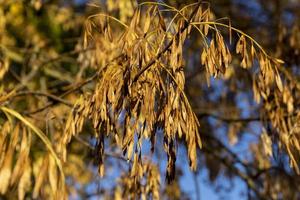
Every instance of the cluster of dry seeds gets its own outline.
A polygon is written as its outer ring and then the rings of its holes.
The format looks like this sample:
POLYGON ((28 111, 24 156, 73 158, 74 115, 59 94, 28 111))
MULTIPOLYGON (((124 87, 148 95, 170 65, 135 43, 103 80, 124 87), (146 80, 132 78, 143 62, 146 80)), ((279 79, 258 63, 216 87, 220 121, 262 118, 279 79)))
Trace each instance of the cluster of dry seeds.
POLYGON ((203 50, 201 56, 201 60, 206 69, 208 76, 217 76, 225 73, 232 59, 228 46, 217 27, 222 26, 229 28, 229 32, 236 32, 240 37, 236 47, 236 53, 242 56, 241 67, 248 68, 257 60, 260 66, 257 83, 253 84, 256 99, 265 98, 275 83, 281 92, 283 86, 277 69, 281 61, 270 57, 264 51, 251 37, 228 25, 212 21, 213 15, 209 8, 204 8, 199 4, 188 5, 180 10, 170 7, 177 14, 172 18, 164 17, 157 4, 153 6, 150 2, 146 10, 143 6, 136 9, 129 25, 127 25, 113 17, 102 14, 91 16, 87 22, 85 42, 88 47, 95 47, 94 55, 99 75, 94 93, 79 100, 73 110, 67 123, 66 130, 61 142, 61 148, 64 155, 64 148, 73 136, 81 131, 85 119, 91 119, 97 132, 98 144, 98 151, 100 155, 99 170, 100 174, 104 173, 103 163, 104 159, 104 137, 110 137, 121 148, 128 159, 132 158, 133 152, 141 152, 141 148, 145 139, 149 139, 154 149, 156 135, 159 129, 163 129, 164 143, 164 148, 168 156, 167 179, 172 181, 175 172, 176 146, 179 141, 185 141, 191 168, 196 170, 197 162, 197 147, 202 147, 199 132, 199 123, 184 93, 185 76, 183 71, 185 66, 183 55, 184 42, 194 28, 203 38, 203 50), (116 23, 120 23, 124 30, 119 36, 113 32, 111 27, 117 27, 116 23))
POLYGON ((32 138, 32 131, 22 123, 15 123, 11 120, 9 120, 0 127, 1 132, 0 135, 0 145, 1 149, 0 154, 0 177, 1 181, 0 188, 0 194, 8 194, 12 193, 12 196, 18 196, 18 199, 24 199, 26 194, 32 189, 32 197, 35 198, 41 196, 41 190, 44 197, 56 199, 66 199, 66 192, 64 187, 58 187, 62 185, 61 181, 64 181, 59 174, 55 160, 51 154, 47 153, 44 157, 40 157, 40 159, 32 160, 33 155, 30 155, 32 138), (14 194, 15 190, 11 188, 17 188, 17 195, 14 194), (31 182, 33 178, 35 182, 31 182))
MULTIPOLYGON (((66 145, 74 134, 81 130, 84 119, 89 118, 93 121, 94 128, 98 130, 99 148, 100 157, 103 157, 104 136, 111 136, 130 160, 134 151, 140 151, 144 139, 150 139, 154 150, 156 133, 158 129, 164 129, 164 143, 168 158, 168 165, 167 176, 169 180, 173 179, 175 170, 176 150, 175 146, 179 139, 186 140, 191 167, 196 170, 197 160, 196 149, 201 145, 200 136, 198 132, 198 121, 191 108, 184 93, 184 81, 182 49, 188 29, 188 24, 183 18, 178 19, 178 25, 173 27, 175 34, 167 35, 163 17, 157 6, 151 6, 143 13, 140 9, 136 10, 130 24, 120 36, 116 36, 109 30, 108 26, 98 25, 103 28, 100 35, 93 35, 89 29, 87 35, 92 35, 90 43, 96 44, 106 38, 115 43, 113 60, 104 64, 99 67, 99 77, 94 94, 78 102, 74 109, 73 114, 68 121, 66 132, 62 141, 62 146, 66 145), (168 48, 164 47, 167 41, 168 48)), ((102 158, 98 171, 103 172, 102 158)), ((100 47, 107 51, 112 45, 100 47)), ((191 14, 187 12, 185 16, 191 14)))
MULTIPOLYGON (((201 63, 205 67, 208 83, 211 76, 216 77, 225 73, 232 60, 231 44, 224 39, 218 27, 228 28, 231 42, 232 33, 236 33, 239 38, 235 46, 236 53, 241 57, 240 66, 247 69, 254 65, 259 67, 253 77, 253 91, 255 100, 262 103, 263 114, 262 121, 271 121, 272 125, 278 132, 279 146, 286 150, 291 159, 291 166, 299 172, 298 165, 300 158, 300 128, 299 124, 300 114, 296 115, 297 98, 299 94, 300 86, 282 66, 284 61, 270 57, 255 40, 243 32, 228 25, 215 21, 210 9, 198 4, 193 4, 186 6, 179 10, 164 4, 154 3, 148 3, 136 9, 128 25, 113 17, 105 14, 96 14, 88 18, 85 29, 84 46, 91 51, 84 52, 79 55, 78 60, 84 68, 92 65, 97 71, 97 77, 96 86, 92 94, 86 94, 78 100, 67 122, 65 131, 58 144, 57 149, 66 161, 66 147, 74 135, 78 134, 82 130, 85 120, 90 119, 96 131, 97 143, 96 149, 99 159, 99 174, 104 175, 105 137, 110 138, 127 155, 127 159, 132 161, 132 166, 129 178, 124 176, 120 180, 123 189, 122 193, 128 193, 133 190, 144 196, 151 195, 154 199, 158 198, 160 179, 159 170, 152 164, 142 162, 142 147, 145 140, 150 140, 154 152, 157 135, 163 133, 165 151, 168 157, 167 174, 167 180, 171 181, 175 175, 176 150, 178 142, 185 142, 187 150, 191 168, 196 170, 197 162, 197 148, 201 146, 198 120, 192 109, 184 92, 185 82, 184 70, 186 66, 183 54, 185 41, 191 34, 191 30, 198 31, 203 40, 201 56, 201 63), (166 7, 170 12, 174 12, 175 16, 165 15, 159 7, 166 7), (287 79, 282 83, 279 71, 283 73, 287 79), (145 186, 141 183, 145 178, 147 182, 145 186)), ((0 156, 0 193, 4 194, 12 187, 17 186, 19 199, 23 199, 28 187, 29 189, 32 173, 36 182, 33 188, 33 197, 37 197, 41 192, 41 186, 49 179, 44 192, 48 198, 60 195, 66 195, 63 187, 59 187, 60 183, 59 173, 54 158, 50 154, 35 162, 31 162, 29 155, 31 142, 31 131, 23 125, 11 121, 11 119, 1 125, 0 144, 1 149, 0 156)), ((267 156, 272 156, 272 138, 265 130, 261 136, 262 146, 267 156)), ((299 46, 299 29, 296 25, 292 30, 290 44, 298 55, 299 46)), ((8 69, 9 61, 4 57, 0 63, 0 80, 8 69)), ((130 16, 130 11, 124 14, 126 19, 130 16)), ((259 153, 255 153, 258 160, 262 157, 259 153)), ((116 198, 120 195, 120 191, 116 190, 116 198)), ((57 128, 59 136, 61 130, 57 128)))
POLYGON ((137 159, 141 159, 136 153, 134 156, 134 163, 131 170, 129 174, 127 173, 123 174, 118 180, 118 184, 119 183, 114 192, 114 200, 121 200, 125 196, 131 199, 139 198, 144 199, 148 199, 151 197, 155 200, 160 199, 160 173, 158 168, 155 164, 147 162, 143 163, 137 159), (145 179, 145 181, 142 180, 145 179))
POLYGON ((27 128, 22 126, 18 124, 14 127, 11 126, 13 125, 8 121, 3 124, 1 128, 0 141, 1 152, 0 153, 0 177, 1 181, 0 188, 0 194, 5 194, 11 185, 17 185, 18 189, 18 198, 23 199, 27 191, 26 187, 30 184, 30 178, 31 171, 29 154, 31 139, 31 133, 27 131, 27 128), (15 158, 14 155, 17 150, 19 151, 19 156, 15 159, 17 160, 14 168, 11 167, 15 158), (16 147, 19 142, 21 140, 20 148, 16 150, 16 147))

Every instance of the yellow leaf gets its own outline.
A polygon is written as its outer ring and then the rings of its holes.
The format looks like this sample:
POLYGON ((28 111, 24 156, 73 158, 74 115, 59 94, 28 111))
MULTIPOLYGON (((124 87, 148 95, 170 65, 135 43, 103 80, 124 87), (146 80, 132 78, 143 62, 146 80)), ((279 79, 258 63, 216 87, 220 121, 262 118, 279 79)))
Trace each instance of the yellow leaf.
POLYGON ((266 154, 266 155, 271 156, 272 156, 272 143, 271 139, 265 130, 263 130, 263 132, 261 136, 261 138, 264 150, 266 154))
POLYGON ((144 24, 144 31, 143 29, 144 33, 144 34, 148 32, 150 25, 151 20, 150 15, 149 11, 148 13, 147 11, 144 24))
POLYGON ((277 74, 275 78, 277 86, 278 86, 278 88, 280 91, 281 93, 283 90, 283 85, 279 74, 277 74))
POLYGON ((275 58, 275 62, 276 62, 280 64, 284 64, 285 62, 283 60, 275 58))

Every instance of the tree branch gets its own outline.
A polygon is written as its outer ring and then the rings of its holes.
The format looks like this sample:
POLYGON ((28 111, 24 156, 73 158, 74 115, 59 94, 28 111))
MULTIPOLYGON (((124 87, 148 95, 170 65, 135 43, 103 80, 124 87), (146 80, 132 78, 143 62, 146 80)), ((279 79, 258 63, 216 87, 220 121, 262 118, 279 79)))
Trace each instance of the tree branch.
MULTIPOLYGON (((65 97, 67 95, 77 90, 87 84, 91 82, 98 77, 98 73, 95 73, 93 76, 82 82, 77 85, 73 88, 69 90, 63 94, 58 97, 60 98, 65 97)), ((44 110, 50 107, 56 103, 53 102, 51 102, 49 103, 44 106, 33 111, 27 112, 25 113, 28 115, 30 115, 35 114, 44 110)))
POLYGON ((236 166, 227 159, 222 157, 218 154, 212 149, 205 145, 203 147, 204 152, 205 151, 214 157, 218 160, 229 169, 243 180, 251 190, 255 192, 255 193, 259 199, 266 200, 271 198, 269 197, 268 197, 261 193, 256 186, 255 181, 247 174, 238 169, 236 166))
POLYGON ((49 98, 53 100, 61 103, 66 105, 70 107, 73 107, 73 104, 59 97, 52 94, 36 91, 22 91, 24 92, 19 92, 10 97, 10 98, 14 98, 14 97, 30 95, 40 96, 44 96, 49 98))
MULTIPOLYGON (((104 156, 110 157, 121 160, 127 162, 131 163, 133 161, 129 160, 128 160, 124 157, 116 153, 112 152, 106 152, 105 151, 104 156)), ((74 136, 75 139, 82 144, 87 147, 91 150, 93 151, 96 149, 93 146, 80 137, 78 136, 74 136)))
POLYGON ((197 113, 196 111, 196 114, 199 120, 200 119, 206 117, 211 117, 215 119, 229 123, 232 123, 247 122, 260 121, 261 119, 261 117, 256 117, 240 118, 234 118, 226 117, 222 116, 207 112, 199 112, 197 113))

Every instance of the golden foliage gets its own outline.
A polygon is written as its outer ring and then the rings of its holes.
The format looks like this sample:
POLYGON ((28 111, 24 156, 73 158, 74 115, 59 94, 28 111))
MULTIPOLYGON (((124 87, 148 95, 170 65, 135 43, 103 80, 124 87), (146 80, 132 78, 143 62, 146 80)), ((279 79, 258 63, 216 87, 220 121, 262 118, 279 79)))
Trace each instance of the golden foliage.
MULTIPOLYGON (((283 86, 278 69, 283 62, 268 55, 257 42, 248 35, 230 25, 215 22, 210 8, 206 8, 200 4, 192 4, 184 7, 180 10, 162 3, 156 3, 146 2, 137 7, 128 25, 113 17, 103 14, 96 14, 89 17, 86 23, 84 42, 86 47, 95 48, 94 55, 89 54, 98 71, 98 80, 93 94, 87 95, 79 100, 75 106, 68 120, 64 135, 60 145, 62 150, 74 135, 81 131, 85 120, 90 118, 96 131, 99 145, 99 173, 103 175, 104 136, 114 139, 116 143, 127 155, 127 159, 131 160, 134 151, 141 152, 142 143, 146 139, 150 140, 154 150, 157 130, 162 129, 164 136, 164 148, 168 156, 167 177, 169 181, 174 179, 176 155, 176 145, 181 140, 186 142, 191 169, 195 170, 197 165, 197 147, 202 147, 199 132, 199 122, 190 105, 184 91, 185 79, 183 71, 185 64, 182 51, 184 43, 193 28, 203 37, 203 50, 201 54, 201 62, 206 67, 207 77, 212 76, 216 77, 220 74, 224 74, 231 63, 232 57, 228 46, 217 26, 227 27, 232 38, 232 32, 240 36, 236 46, 236 53, 242 56, 241 67, 250 68, 256 59, 260 66, 260 72, 254 76, 253 89, 256 100, 267 99, 271 89, 276 85, 279 92, 283 90, 283 86), (165 18, 159 9, 158 5, 168 8, 177 14, 171 19, 165 18), (116 23, 122 25, 121 33, 112 30, 116 23), (167 20, 171 22, 166 25, 167 20)), ((62 152, 65 158, 65 151, 62 152)))
POLYGON ((19 199, 24 199, 25 193, 29 191, 31 184, 32 173, 36 173, 33 197, 37 197, 40 190, 47 190, 47 187, 41 187, 46 178, 48 179, 51 191, 46 192, 45 195, 49 197, 51 196, 55 199, 66 199, 66 196, 64 182, 64 175, 61 164, 52 148, 52 144, 48 140, 42 132, 19 114, 11 110, 1 106, 1 110, 7 115, 8 119, 1 128, 0 145, 1 143, 0 166, 0 176, 2 181, 0 185, 0 190, 1 194, 8 193, 8 189, 16 185, 18 186, 18 190, 17 194, 19 199), (40 137, 49 149, 49 155, 45 157, 42 167, 40 165, 37 169, 35 165, 39 162, 31 162, 30 154, 32 133, 31 130, 40 137), (10 116, 10 115, 19 119, 22 123, 15 124, 10 116), (58 174, 57 166, 60 170, 59 176, 58 174), (49 177, 45 176, 47 171, 49 177), (12 161, 16 159, 15 163, 12 161))
POLYGON ((179 19, 176 33, 170 38, 165 34, 162 15, 156 6, 149 6, 144 15, 138 8, 134 14, 129 26, 125 25, 126 28, 122 34, 114 36, 111 31, 109 21, 103 20, 103 15, 94 15, 87 23, 86 37, 97 47, 104 40, 112 44, 116 41, 114 45, 101 46, 104 52, 110 51, 114 52, 110 62, 103 63, 103 58, 99 70, 99 78, 94 94, 79 102, 74 108, 73 115, 69 118, 62 146, 65 146, 72 136, 81 130, 84 119, 88 118, 92 120, 94 127, 98 132, 98 137, 101 143, 104 135, 114 138, 119 147, 127 154, 127 158, 131 159, 134 148, 141 148, 144 139, 151 139, 153 147, 156 130, 164 128, 164 146, 168 156, 168 163, 167 178, 173 180, 176 155, 175 146, 177 138, 186 140, 188 153, 192 169, 196 169, 197 163, 196 149, 201 145, 198 129, 199 124, 184 93, 184 82, 182 48, 185 38, 187 25, 183 19, 179 19), (170 52, 161 49, 164 42, 170 42, 170 52), (101 29, 100 34, 93 32, 92 25, 101 29), (153 21, 152 26, 148 27, 150 22, 140 23, 144 20, 153 21), (119 117, 125 117, 124 122, 120 122, 119 117), (134 141, 137 134, 138 140, 134 141))
POLYGON ((150 198, 156 200, 160 199, 160 173, 156 165, 147 162, 142 164, 140 156, 135 153, 133 163, 131 170, 129 174, 124 174, 119 178, 117 187, 115 188, 114 197, 115 200, 121 200, 124 196, 129 199, 133 199, 140 198, 145 200, 150 198))

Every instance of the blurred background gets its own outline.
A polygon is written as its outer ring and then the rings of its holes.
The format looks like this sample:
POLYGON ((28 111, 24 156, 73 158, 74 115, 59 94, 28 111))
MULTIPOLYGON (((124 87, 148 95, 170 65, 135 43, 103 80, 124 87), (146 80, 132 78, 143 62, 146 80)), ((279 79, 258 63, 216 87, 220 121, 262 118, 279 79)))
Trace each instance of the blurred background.
MULTIPOLYGON (((276 97, 280 94, 271 92, 267 100, 256 103, 253 91, 253 79, 258 70, 258 63, 254 62, 254 67, 246 69, 240 67, 240 57, 233 54, 232 62, 224 75, 216 78, 210 78, 210 87, 207 83, 204 67, 201 63, 202 37, 193 30, 184 47, 185 69, 186 82, 185 91, 201 125, 199 130, 204 147, 198 151, 198 169, 194 172, 190 170, 185 147, 179 143, 177 157, 175 182, 169 185, 165 183, 165 170, 167 161, 163 146, 162 129, 157 134, 157 143, 154 155, 150 156, 150 141, 145 141, 143 151, 146 160, 151 158, 158 167, 161 178, 160 193, 161 199, 233 199, 300 199, 300 178, 290 164, 291 160, 281 140, 281 132, 269 118, 270 113, 289 113, 295 118, 298 112, 300 100, 298 83, 300 79, 299 61, 300 45, 300 0, 216 0, 202 2, 205 8, 210 7, 215 20, 239 29, 253 38, 272 56, 284 60, 281 76, 286 89, 282 102, 276 97)), ((17 88, 18 94, 3 104, 20 112, 46 133, 53 143, 61 136, 71 109, 67 102, 74 104, 81 94, 91 93, 95 85, 94 80, 78 89, 79 85, 87 80, 96 73, 94 50, 83 49, 83 33, 87 17, 101 12, 114 16, 125 23, 129 23, 135 8, 143 1, 125 0, 101 0, 97 1, 75 0, 0 0, 0 94, 6 94, 17 88)), ((93 149, 96 145, 92 124, 86 121, 82 133, 72 139, 68 147, 68 160, 64 167, 69 195, 69 199, 114 199, 117 190, 122 190, 122 179, 129 170, 130 163, 123 157, 121 150, 114 146, 114 142, 107 138, 105 145, 106 156, 105 163, 106 172, 103 178, 98 176, 96 154, 93 149)), ((34 192, 47 199, 53 188, 51 184, 51 172, 45 175, 39 189, 35 186, 45 159, 45 150, 42 143, 33 135, 30 154, 32 170, 31 183, 26 185, 24 197, 30 200, 34 192)), ((232 34, 232 44, 228 43, 230 36, 228 29, 221 26, 220 30, 231 51, 235 53, 235 46, 239 38, 237 34, 232 34)), ((0 199, 15 199, 18 190, 16 185, 10 184, 11 189, 1 193, 0 199)), ((197 1, 191 0, 165 0, 159 1, 178 8, 197 1)), ((1 113, 0 120, 2 131, 4 126, 5 116, 1 113)), ((290 126, 298 119, 290 121, 285 116, 283 120, 290 126)), ((167 20, 172 14, 168 12, 162 12, 167 20)), ((112 27, 113 31, 120 31, 120 27, 112 27)), ((299 159, 299 154, 295 153, 295 159, 299 159)))

